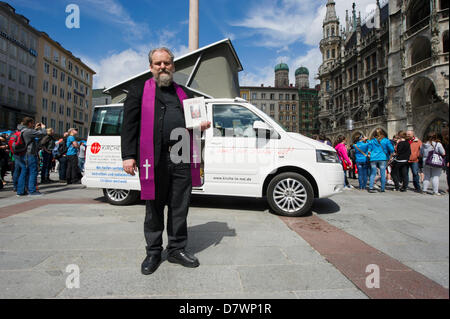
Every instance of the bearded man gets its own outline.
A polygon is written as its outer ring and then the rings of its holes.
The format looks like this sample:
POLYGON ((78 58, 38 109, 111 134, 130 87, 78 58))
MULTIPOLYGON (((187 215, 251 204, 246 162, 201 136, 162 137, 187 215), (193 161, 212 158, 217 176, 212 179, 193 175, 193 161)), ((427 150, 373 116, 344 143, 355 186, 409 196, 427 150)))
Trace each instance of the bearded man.
MULTIPOLYGON (((146 250, 147 255, 141 266, 141 274, 148 275, 156 271, 161 262, 162 244, 162 236, 164 229, 164 207, 168 206, 167 232, 169 241, 167 247, 168 261, 192 268, 200 266, 198 259, 184 250, 187 244, 187 217, 192 186, 200 186, 200 164, 192 162, 192 146, 190 149, 190 163, 173 163, 170 154, 172 147, 179 141, 170 139, 172 130, 186 128, 183 109, 183 100, 194 97, 193 92, 173 82, 173 75, 175 71, 174 56, 168 48, 160 48, 150 51, 149 56, 150 69, 153 77, 139 81, 130 85, 125 103, 121 138, 123 167, 125 172, 134 176, 138 169, 141 186, 141 199, 146 200, 146 212, 144 224, 144 235, 147 243, 146 250)), ((202 131, 210 127, 211 122, 203 122, 200 128, 202 131)), ((192 132, 190 132, 191 144, 192 145, 192 132)))

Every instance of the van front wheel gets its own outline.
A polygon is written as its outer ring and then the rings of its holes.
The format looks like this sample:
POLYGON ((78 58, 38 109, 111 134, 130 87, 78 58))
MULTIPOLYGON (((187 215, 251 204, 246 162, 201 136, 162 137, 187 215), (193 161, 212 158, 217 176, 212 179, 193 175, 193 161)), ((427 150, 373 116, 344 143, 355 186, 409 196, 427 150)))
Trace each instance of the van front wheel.
POLYGON ((301 175, 296 173, 291 173, 283 173, 273 178, 269 184, 267 192, 267 196, 268 204, 276 214, 284 216, 295 217, 301 216, 306 214, 310 211, 314 198, 313 188, 307 179, 301 175))
POLYGON ((103 192, 105 197, 110 204, 122 206, 123 205, 130 205, 136 203, 139 197, 140 192, 132 190, 114 189, 103 189, 103 192))

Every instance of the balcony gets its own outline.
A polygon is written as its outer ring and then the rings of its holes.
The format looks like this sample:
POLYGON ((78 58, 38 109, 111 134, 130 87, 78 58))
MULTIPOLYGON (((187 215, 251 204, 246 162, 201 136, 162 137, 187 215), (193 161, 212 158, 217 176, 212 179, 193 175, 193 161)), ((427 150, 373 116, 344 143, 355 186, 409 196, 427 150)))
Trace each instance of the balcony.
POLYGON ((405 33, 406 34, 406 38, 408 38, 410 37, 421 30, 429 26, 430 16, 429 16, 424 19, 408 29, 405 33))
POLYGON ((408 77, 412 75, 420 72, 427 68, 431 67, 432 65, 432 58, 429 58, 419 62, 412 66, 406 69, 405 72, 406 76, 408 77))

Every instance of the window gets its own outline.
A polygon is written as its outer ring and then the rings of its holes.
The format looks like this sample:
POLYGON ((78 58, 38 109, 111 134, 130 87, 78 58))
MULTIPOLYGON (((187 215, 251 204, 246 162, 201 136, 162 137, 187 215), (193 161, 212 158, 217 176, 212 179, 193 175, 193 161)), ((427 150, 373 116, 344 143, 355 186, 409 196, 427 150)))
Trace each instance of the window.
POLYGON ((2 38, 0 38, 0 50, 4 52, 7 52, 7 43, 6 39, 2 38))
POLYGON ((6 77, 7 73, 7 66, 5 62, 0 61, 0 77, 6 77))
POLYGON ((78 81, 76 80, 74 80, 75 88, 76 89, 78 90, 78 81))
POLYGON ((257 93, 252 93, 252 100, 258 99, 257 98, 257 93))
POLYGON ((11 65, 9 67, 9 77, 8 75, 9 80, 14 81, 16 81, 17 73, 17 69, 11 65))
POLYGON ((266 110, 266 105, 264 102, 261 106, 261 110, 265 112, 266 110))
POLYGON ((72 94, 73 93, 69 92, 67 94, 67 100, 70 101, 72 100, 72 94))
POLYGON ((49 64, 45 63, 44 64, 44 72, 47 74, 49 74, 49 64))
POLYGON ((290 95, 289 94, 285 94, 285 99, 288 100, 290 99, 290 95))
POLYGON ((64 105, 60 104, 59 109, 59 114, 64 115, 64 105))
MULTIPOLYGON (((87 99, 85 102, 85 103, 87 110, 89 107, 89 103, 87 99)), ((105 104, 108 104, 108 102, 107 100, 105 104)))
POLYGON ((85 122, 88 122, 88 115, 89 114, 85 113, 85 122))
POLYGON ((296 99, 296 94, 292 94, 292 100, 295 101, 296 99))
POLYGON ((68 64, 68 68, 71 72, 73 69, 73 65, 71 61, 69 61, 68 64))
POLYGON ((235 105, 213 105, 213 114, 214 136, 217 137, 256 137, 256 132, 253 128, 253 123, 256 121, 262 121, 261 118, 243 106, 235 105))
POLYGON ((57 112, 57 109, 56 102, 53 102, 52 100, 51 105, 51 111, 55 113, 57 112))
POLYGON ((107 107, 105 108, 96 108, 93 115, 89 135, 94 136, 102 135, 109 136, 120 136, 123 118, 123 107, 107 107))
POLYGON ((76 95, 73 96, 73 101, 76 106, 78 103, 78 96, 76 95))
POLYGON ((27 85, 26 81, 27 83, 26 78, 26 73, 20 70, 19 71, 19 84, 24 85, 22 86, 26 86, 27 85))
POLYGON ((75 111, 74 110, 73 115, 74 119, 77 120, 77 112, 75 111))
POLYGON ((66 66, 66 58, 63 56, 61 56, 61 65, 64 69, 66 66))
POLYGON ((83 104, 84 101, 83 98, 80 97, 80 104, 79 104, 82 108, 83 106, 84 102, 83 104))
POLYGON ((53 128, 57 127, 56 126, 56 120, 55 119, 51 119, 50 123, 50 127, 53 128))
POLYGON ((48 92, 49 90, 49 82, 45 80, 43 82, 43 90, 44 92, 48 92))
POLYGON ((289 121, 290 120, 290 116, 288 114, 286 117, 286 121, 289 121))
POLYGON ((65 82, 65 73, 63 72, 60 73, 60 78, 61 82, 65 82))
POLYGON ((64 89, 62 88, 60 88, 60 98, 64 99, 65 93, 64 89))
POLYGON ((292 111, 295 111, 296 110, 296 106, 294 103, 292 106, 292 111))
POLYGON ((63 121, 59 121, 58 126, 58 133, 59 135, 63 135, 64 131, 64 123, 63 121))
POLYGON ((283 100, 283 94, 279 94, 279 100, 283 100))
POLYGON ((67 113, 66 113, 69 118, 71 115, 71 110, 68 106, 67 111, 67 113))
POLYGON ((243 99, 247 100, 247 94, 245 93, 243 93, 242 96, 243 99))
POLYGON ((18 101, 19 105, 25 105, 25 93, 19 91, 18 94, 18 101))
POLYGON ((47 126, 47 117, 46 116, 42 116, 42 121, 41 122, 45 125, 47 126))
POLYGON ((290 109, 290 105, 288 104, 286 104, 285 109, 287 111, 291 110, 290 109))
POLYGON ((16 24, 12 22, 11 25, 11 34, 15 40, 16 39, 18 38, 18 28, 17 24, 16 24))
POLYGON ((53 56, 53 60, 55 63, 59 63, 59 52, 55 51, 54 50, 53 56))
POLYGON ((79 73, 79 69, 78 66, 75 66, 75 73, 78 77, 79 73))
POLYGON ((36 65, 36 57, 30 55, 28 59, 29 65, 30 68, 35 69, 36 65))
POLYGON ((7 32, 8 32, 7 27, 8 29, 8 21, 6 17, 1 14, 0 15, 0 31, 7 32))
POLYGON ((49 45, 45 44, 44 47, 44 56, 50 59, 51 57, 51 49, 49 45))
POLYGON ((48 110, 48 100, 45 98, 43 98, 42 101, 42 110, 47 112, 48 110))
POLYGON ((294 115, 292 115, 292 121, 295 121, 296 120, 296 116, 294 115))
POLYGON ((70 86, 71 88, 72 84, 72 79, 69 75, 67 79, 68 86, 70 86))
POLYGON ((28 84, 28 88, 33 89, 35 88, 35 79, 37 78, 33 77, 35 76, 29 75, 28 84))
POLYGON ((35 108, 34 107, 34 96, 30 95, 28 95, 28 105, 29 109, 35 108))
POLYGON ((52 94, 56 96, 57 94, 57 86, 56 85, 52 85, 52 94))
POLYGON ((261 93, 261 99, 265 99, 266 98, 266 94, 265 93, 261 93))
POLYGON ((71 124, 70 123, 66 123, 66 130, 64 131, 68 131, 70 128, 71 124))
POLYGON ((270 111, 274 111, 275 109, 275 104, 270 104, 270 111))
POLYGON ((281 121, 283 120, 283 116, 281 114, 279 117, 280 122, 281 121))
POLYGON ((270 96, 270 100, 274 100, 275 98, 275 94, 271 93, 270 96))
POLYGON ((56 80, 58 77, 58 70, 55 68, 53 68, 53 76, 56 80))
POLYGON ((8 99, 10 103, 14 103, 16 99, 16 90, 11 88, 8 88, 8 99))
POLYGON ((11 58, 16 59, 17 57, 17 47, 14 45, 10 45, 9 48, 9 54, 11 58))

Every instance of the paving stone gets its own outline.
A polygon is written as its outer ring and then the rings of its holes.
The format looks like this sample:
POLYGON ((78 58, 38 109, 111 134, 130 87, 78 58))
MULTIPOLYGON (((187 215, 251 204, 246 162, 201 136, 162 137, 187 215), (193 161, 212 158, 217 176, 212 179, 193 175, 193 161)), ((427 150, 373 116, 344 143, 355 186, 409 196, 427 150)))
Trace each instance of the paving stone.
POLYGON ((291 291, 315 289, 333 289, 354 288, 353 284, 349 281, 338 271, 330 264, 308 264, 306 265, 252 266, 238 266, 237 269, 239 272, 244 291, 247 292, 291 291))
POLYGON ((50 256, 51 253, 47 252, 37 251, 0 251, 0 270, 13 270, 30 269, 41 263, 50 256))
POLYGON ((127 268, 110 270, 86 270, 80 278, 80 289, 65 289, 57 296, 60 298, 102 296, 124 296, 141 295, 141 296, 186 294, 201 293, 205 294, 212 293, 229 293, 242 292, 238 273, 232 268, 220 266, 201 266, 194 269, 190 269, 177 265, 179 267, 167 267, 167 263, 163 263, 156 272, 149 276, 143 276, 139 270, 127 268))
POLYGON ((54 297, 65 288, 67 278, 62 272, 58 273, 49 274, 45 272, 33 271, 0 271, 0 298, 4 299, 19 298, 52 298, 54 297))
POLYGON ((357 289, 328 289, 324 290, 311 290, 295 291, 296 296, 300 299, 369 299, 364 293, 357 289))

